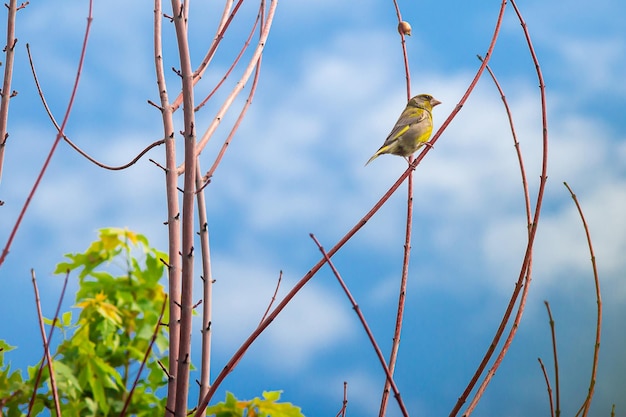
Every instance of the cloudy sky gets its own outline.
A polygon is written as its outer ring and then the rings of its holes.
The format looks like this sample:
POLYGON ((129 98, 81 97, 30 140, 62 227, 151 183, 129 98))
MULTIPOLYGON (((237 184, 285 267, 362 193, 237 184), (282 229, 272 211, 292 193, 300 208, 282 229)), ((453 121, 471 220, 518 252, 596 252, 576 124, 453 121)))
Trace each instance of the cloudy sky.
MULTIPOLYGON (((392 1, 298 1, 280 1, 264 57, 260 81, 253 105, 206 192, 215 277, 214 366, 216 373, 258 322, 271 297, 280 270, 284 270, 283 295, 321 256, 308 235, 312 232, 329 249, 377 202, 407 166, 402 158, 385 155, 366 167, 362 166, 384 140, 406 101, 404 70, 392 1)), ((592 271, 584 231, 563 180, 573 186, 588 219, 600 273, 604 311, 603 338, 593 415, 608 415, 614 402, 618 413, 626 408, 626 340, 622 318, 626 313, 626 140, 623 110, 626 105, 626 34, 621 3, 607 0, 555 2, 520 1, 546 81, 550 138, 548 182, 537 238, 532 280, 526 311, 517 338, 475 413, 484 416, 546 415, 550 410, 537 356, 551 365, 550 333, 543 300, 550 301, 557 328, 561 368, 563 413, 574 415, 586 396, 592 360, 596 304, 592 271)), ((396 379, 411 415, 444 415, 450 412, 489 344, 512 292, 523 256, 526 229, 522 187, 509 127, 499 94, 490 79, 483 77, 465 106, 415 172, 412 252, 405 321, 396 379)), ((166 250, 164 175, 145 158, 124 172, 101 171, 61 143, 0 273, 2 293, 0 336, 20 349, 7 357, 18 367, 38 361, 40 350, 29 270, 36 268, 47 314, 53 313, 62 281, 51 273, 65 253, 83 251, 103 226, 127 227, 148 237, 153 245, 166 250)), ((257 396, 264 390, 283 389, 283 398, 302 406, 306 416, 333 415, 341 408, 343 381, 348 381, 350 415, 377 415, 384 376, 357 318, 328 268, 323 268, 265 333, 222 387, 242 398, 257 396)), ((66 134, 93 156, 108 164, 123 164, 161 135, 160 115, 146 100, 158 101, 152 54, 153 2, 97 2, 83 76, 66 134)), ((25 44, 30 44, 42 87, 55 116, 61 120, 72 86, 87 14, 85 1, 34 2, 18 14, 14 88, 20 94, 11 101, 8 145, 0 191, 0 235, 3 245, 56 134, 41 105, 28 67, 25 44)), ((436 129, 454 109, 480 64, 475 55, 486 53, 499 8, 498 2, 403 2, 399 3, 405 20, 411 22, 414 35, 407 40, 413 94, 428 92, 444 103, 434 110, 436 129)), ((385 352, 389 354, 402 259, 406 208, 405 184, 334 258, 385 352)), ((541 158, 540 95, 535 71, 515 11, 508 7, 491 63, 510 104, 525 160, 531 194, 536 196, 541 158)), ((256 13, 256 2, 247 2, 195 94, 201 98, 220 80, 244 41, 256 13)), ((192 2, 190 29, 193 63, 197 66, 213 36, 221 6, 199 0, 192 2)), ((229 114, 201 156, 202 167, 209 168, 236 115, 229 114)), ((196 114, 200 131, 208 126, 240 70, 222 93, 196 114)), ((165 22, 165 68, 178 67, 173 29, 165 22)), ((173 73, 168 78, 171 97, 177 91, 179 80, 173 73)), ((156 148, 147 156, 162 162, 164 149, 156 148)), ((400 415, 392 401, 388 415, 400 415)))

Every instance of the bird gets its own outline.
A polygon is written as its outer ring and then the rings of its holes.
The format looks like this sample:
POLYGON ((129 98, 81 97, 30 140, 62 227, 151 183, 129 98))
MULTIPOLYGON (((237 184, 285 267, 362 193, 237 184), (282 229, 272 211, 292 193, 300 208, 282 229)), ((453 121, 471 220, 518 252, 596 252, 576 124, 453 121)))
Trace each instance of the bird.
POLYGON ((383 154, 390 154, 402 156, 406 158, 414 153, 427 142, 431 135, 433 129, 432 114, 432 108, 442 103, 429 94, 420 94, 410 99, 407 105, 381 147, 367 162, 365 165, 367 165, 379 156, 383 154))

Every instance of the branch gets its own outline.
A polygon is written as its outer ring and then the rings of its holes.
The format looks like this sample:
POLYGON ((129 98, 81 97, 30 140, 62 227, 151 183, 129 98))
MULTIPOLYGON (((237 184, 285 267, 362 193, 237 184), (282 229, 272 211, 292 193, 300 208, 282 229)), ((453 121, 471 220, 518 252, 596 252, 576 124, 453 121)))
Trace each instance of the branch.
MULTIPOLYGON (((120 413, 120 417, 125 416, 127 408, 131 400, 135 389, 141 376, 141 374, 151 352, 154 344, 158 335, 163 317, 167 303, 168 298, 166 293, 163 303, 161 311, 150 342, 146 351, 144 357, 138 370, 136 377, 128 394, 121 412, 120 413)), ((59 416, 61 414, 56 414, 59 416)))
MULTIPOLYGON (((50 338, 47 338, 45 332, 44 321, 41 308, 39 292, 36 281, 36 277, 34 269, 31 269, 31 276, 34 289, 38 320, 44 349, 44 358, 42 358, 41 365, 39 369, 38 378, 40 377, 41 371, 47 362, 50 379, 50 385, 57 416, 61 416, 61 412, 55 375, 50 354, 49 343, 50 338)), ((33 395, 29 404, 29 415, 32 408, 36 394, 36 387, 38 384, 37 382, 33 391, 33 395)), ((58 317, 59 309, 57 309, 51 329, 51 334, 58 317)), ((63 292, 64 293, 69 273, 66 276, 63 292)))
MULTIPOLYGON (((120 166, 113 166, 107 165, 98 161, 89 155, 69 139, 65 134, 61 133, 64 140, 67 143, 76 151, 81 155, 94 164, 102 168, 109 170, 123 170, 133 165, 144 155, 150 150, 155 147, 165 143, 164 139, 159 140, 154 142, 148 146, 129 162, 120 166)), ((31 55, 29 44, 26 44, 27 53, 31 69, 39 96, 46 112, 49 118, 58 132, 62 132, 48 105, 40 85, 31 55)))
POLYGON ((189 2, 182 3, 178 0, 171 0, 179 57, 182 84, 184 131, 184 162, 187 169, 184 176, 184 181, 182 215, 182 245, 180 319, 180 342, 177 362, 175 416, 184 416, 187 412, 187 400, 189 384, 193 304, 194 242, 194 206, 196 170, 196 127, 194 109, 193 75, 191 64, 186 16, 188 12, 189 2))
MULTIPOLYGON (((519 328, 525 307, 530 284, 532 277, 532 255, 528 260, 528 262, 523 280, 516 283, 516 289, 522 287, 520 302, 512 325, 505 341, 492 366, 487 373, 483 381, 479 387, 466 412, 469 413, 474 409, 500 365, 506 354, 519 328)), ((528 228, 529 234, 532 224, 530 202, 527 177, 525 171, 523 159, 509 106, 503 91, 495 75, 489 66, 486 67, 500 94, 506 111, 510 126, 513 140, 518 159, 522 181, 528 228)), ((517 294, 516 291, 510 299, 508 309, 512 310, 517 300, 517 294)), ((502 333, 506 324, 503 320, 502 333)), ((482 62, 482 57, 478 57, 482 62)), ((495 349, 495 345, 491 346, 495 349)))
POLYGON ((168 389, 166 410, 174 410, 176 401, 176 383, 177 367, 176 362, 179 354, 180 338, 180 330, 181 274, 181 260, 179 255, 181 245, 179 232, 180 228, 180 212, 177 185, 178 177, 176 173, 176 148, 172 107, 169 102, 167 86, 165 79, 163 64, 162 35, 162 0, 155 0, 154 11, 154 46, 155 68, 162 114, 163 132, 166 141, 165 145, 166 165, 166 192, 168 219, 167 223, 168 231, 168 255, 169 261, 167 265, 168 271, 169 297, 169 349, 168 356, 169 360, 168 383, 168 389))
POLYGON ((403 416, 408 417, 408 412, 401 398, 400 393, 393 379, 393 374, 391 369, 387 365, 381 350, 377 343, 373 334, 359 307, 344 281, 335 267, 327 253, 314 235, 310 233, 310 236, 318 247, 339 283, 354 309, 374 349, 386 375, 387 381, 394 392, 395 397, 402 412, 403 416))
POLYGON ((198 104, 194 110, 196 112, 201 109, 223 84, 228 78, 231 73, 234 69, 249 46, 252 38, 255 32, 260 19, 263 15, 263 11, 264 1, 262 1, 258 15, 246 41, 245 42, 239 53, 231 65, 222 78, 208 95, 198 104))
MULTIPOLYGON (((388 365, 392 376, 394 372, 398 354, 406 299, 406 295, 411 247, 413 216, 413 171, 409 172, 407 184, 407 211, 403 257, 403 261, 400 282, 397 310, 391 349, 388 365)), ((404 31, 399 31, 405 72, 406 82, 407 101, 411 99, 410 71, 404 31)), ((390 381, 388 378, 384 384, 379 411, 379 417, 384 417, 386 413, 390 386, 390 381)), ((398 20, 398 28, 403 22, 397 0, 393 0, 398 20)), ((410 155, 408 161, 411 162, 414 157, 410 155)))
POLYGON ((42 333, 42 339, 44 343, 44 353, 34 381, 32 395, 29 403, 27 415, 30 415, 34 404, 39 383, 43 369, 47 361, 51 380, 51 384, 55 401, 55 407, 57 412, 57 416, 61 416, 58 401, 58 394, 56 394, 56 385, 49 352, 49 345, 57 323, 61 306, 67 286, 69 275, 69 269, 66 273, 64 282, 55 313, 48 335, 47 339, 46 339, 41 316, 41 311, 39 301, 39 295, 35 278, 34 270, 31 270, 32 279, 35 291, 38 314, 40 321, 40 329, 42 333))
POLYGON ((15 37, 15 28, 16 14, 18 9, 17 0, 11 0, 7 6, 8 10, 7 21, 7 41, 4 49, 5 55, 3 84, 0 93, 0 182, 2 178, 3 165, 6 142, 8 135, 7 131, 8 121, 9 104, 10 100, 14 95, 11 91, 11 85, 13 72, 15 51, 15 45, 17 41, 15 37))
POLYGON ((556 402, 555 415, 558 416, 560 415, 560 382, 559 384, 560 377, 558 361, 558 353, 556 340, 555 325, 549 304, 547 301, 544 301, 547 311, 549 319, 549 323, 551 332, 551 336, 553 352, 554 363, 555 379, 555 394, 556 402))
MULTIPOLYGON (((202 399, 208 390, 210 385, 211 346, 212 334, 211 328, 212 318, 212 293, 213 279, 211 265, 208 222, 206 206, 205 195, 203 191, 197 191, 196 195, 198 207, 198 219, 200 231, 199 233, 200 237, 203 284, 203 294, 202 329, 201 333, 202 337, 201 359, 200 366, 200 387, 198 401, 202 399)), ((198 160, 196 171, 196 189, 203 187, 200 164, 198 160)))
MULTIPOLYGON (((250 60, 248 65, 239 81, 225 100, 212 122, 198 141, 196 149, 196 156, 199 156, 220 123, 222 119, 232 104, 234 100, 244 87, 245 84, 249 79, 262 53, 271 28, 278 0, 271 0, 265 24, 262 27, 260 37, 255 50, 250 60)), ((181 174, 186 170, 185 166, 179 166, 178 173, 181 174)))
POLYGON ((0 257, 0 265, 1 267, 9 252, 10 247, 16 235, 20 225, 29 206, 50 162, 59 142, 63 136, 64 130, 69 118, 76 94, 85 58, 90 29, 93 18, 92 16, 93 0, 89 0, 89 8, 86 27, 77 72, 68 105, 61 126, 50 151, 24 204, 15 223, 0 257))
POLYGON ((271 308, 271 307, 276 300, 276 297, 278 293, 282 279, 283 273, 282 269, 279 273, 279 275, 274 292, 269 303, 267 308, 262 317, 261 321, 259 325, 264 321, 268 314, 271 308))
MULTIPOLYGON (((218 26, 217 33, 212 44, 197 70, 193 74, 193 84, 194 86, 202 77, 214 55, 220 43, 224 36, 224 34, 237 13, 239 8, 243 2, 243 0, 239 0, 229 17, 224 21, 225 17, 233 2, 232 0, 226 0, 225 6, 220 24, 218 26)), ((183 93, 181 92, 176 98, 173 103, 172 106, 173 111, 176 111, 183 102, 183 93)))
MULTIPOLYGON (((491 357, 499 341, 512 312, 513 307, 523 285, 524 278, 530 273, 530 267, 532 259, 532 252, 542 205, 547 177, 548 139, 547 116, 547 110, 545 92, 545 85, 542 74, 530 37, 520 13, 517 9, 513 0, 511 2, 514 6, 523 28, 529 50, 531 54, 536 70, 539 83, 541 97, 543 137, 542 144, 542 164, 540 182, 535 206, 535 210, 533 220, 529 227, 529 233, 527 246, 515 289, 511 297, 511 300, 504 314, 500 325, 482 361, 464 392, 459 398, 455 406, 450 414, 451 417, 457 414, 460 408, 467 398, 491 357)), ((483 61, 483 67, 486 67, 487 61, 491 53, 490 50, 483 61)), ((501 21, 506 0, 503 0, 499 22, 501 21)), ((485 379, 484 387, 488 384, 489 378, 485 379)), ((465 414, 468 415, 472 410, 468 409, 465 414)), ((522 310, 518 309, 518 314, 521 314, 522 310)), ((429 149, 425 149, 424 153, 429 149)))
POLYGON ((546 369, 540 357, 538 359, 546 384, 549 399, 550 409, 550 416, 553 417, 555 416, 554 409, 552 390, 546 369))
POLYGON ((590 254, 594 278, 597 306, 597 314, 596 333, 592 366, 591 378, 589 386, 588 394, 584 402, 576 416, 578 416, 582 409, 583 417, 587 416, 594 393, 599 356, 602 322, 602 303, 599 277, 597 269, 596 259, 588 226, 581 207, 576 196, 566 182, 564 182, 565 187, 567 188, 571 196, 574 201, 582 221, 586 236, 590 254))

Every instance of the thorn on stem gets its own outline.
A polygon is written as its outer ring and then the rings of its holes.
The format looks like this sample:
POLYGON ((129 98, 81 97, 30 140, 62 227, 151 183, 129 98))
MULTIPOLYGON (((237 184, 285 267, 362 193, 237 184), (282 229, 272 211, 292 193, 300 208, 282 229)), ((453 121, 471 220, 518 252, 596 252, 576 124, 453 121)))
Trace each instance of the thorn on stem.
POLYGON ((148 104, 149 104, 155 107, 161 111, 162 112, 164 111, 163 107, 158 105, 154 102, 151 100, 149 99, 147 100, 148 104))
POLYGON ((149 158, 149 161, 156 165, 158 167, 162 169, 163 171, 167 173, 168 171, 166 167, 164 167, 153 159, 151 158, 149 158))
POLYGON ((157 360, 157 363, 161 368, 167 376, 170 381, 172 378, 170 374, 168 373, 167 369, 160 360, 157 360))

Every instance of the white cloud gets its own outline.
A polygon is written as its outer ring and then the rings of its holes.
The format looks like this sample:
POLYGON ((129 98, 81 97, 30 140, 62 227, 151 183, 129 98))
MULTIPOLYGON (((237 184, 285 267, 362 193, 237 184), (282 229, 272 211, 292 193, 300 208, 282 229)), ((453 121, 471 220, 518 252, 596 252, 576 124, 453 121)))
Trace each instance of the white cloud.
MULTIPOLYGON (((351 316, 351 310, 344 299, 315 283, 315 279, 306 285, 272 323, 252 349, 263 352, 263 357, 267 366, 289 373, 297 372, 305 367, 310 366, 316 355, 342 343, 353 334, 354 320, 351 316)), ((226 260, 218 254, 214 263, 214 277, 217 281, 214 287, 214 327, 221 349, 235 349, 257 326, 271 300, 278 278, 278 269, 272 270, 259 265, 258 260, 251 260, 244 255, 240 259, 226 260)), ((271 307, 274 308, 300 277, 293 278, 290 273, 285 273, 277 299, 271 307)))

